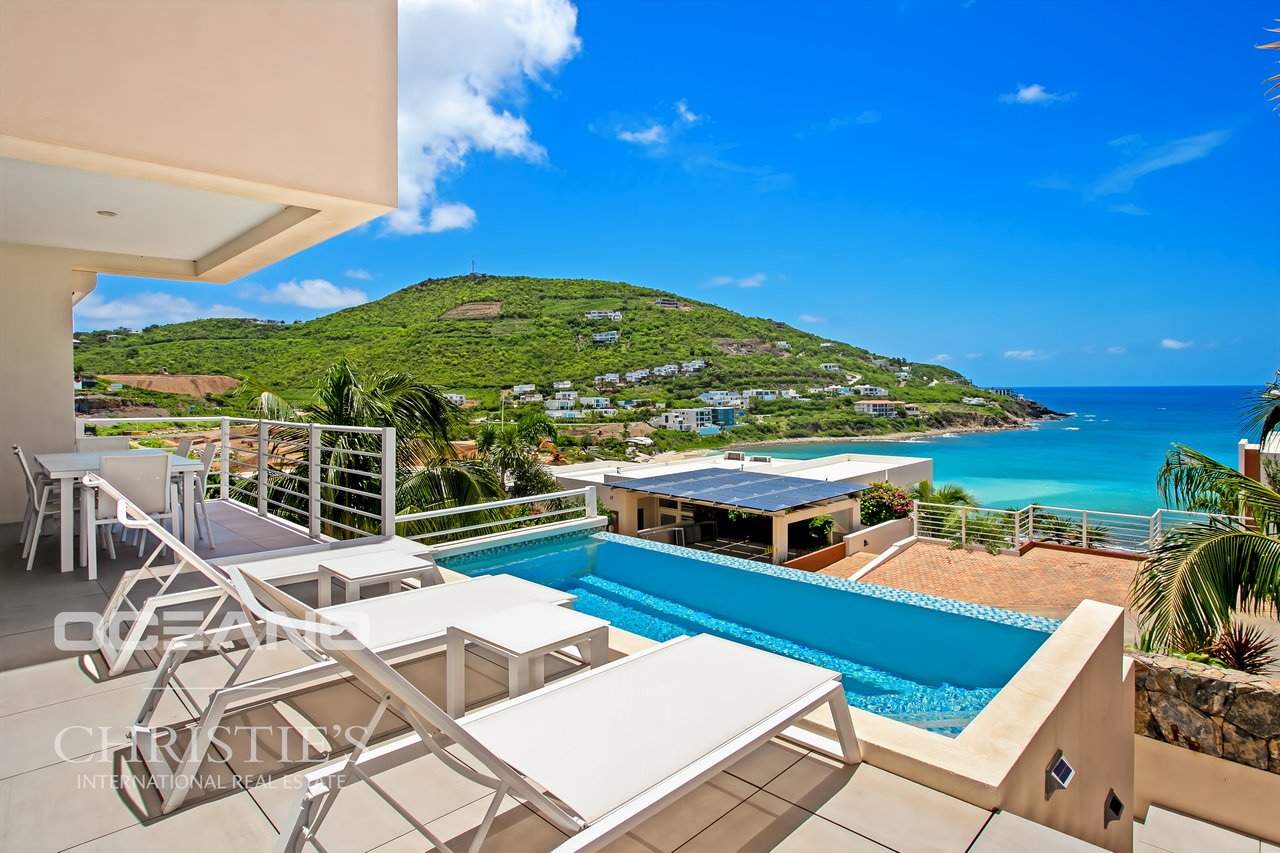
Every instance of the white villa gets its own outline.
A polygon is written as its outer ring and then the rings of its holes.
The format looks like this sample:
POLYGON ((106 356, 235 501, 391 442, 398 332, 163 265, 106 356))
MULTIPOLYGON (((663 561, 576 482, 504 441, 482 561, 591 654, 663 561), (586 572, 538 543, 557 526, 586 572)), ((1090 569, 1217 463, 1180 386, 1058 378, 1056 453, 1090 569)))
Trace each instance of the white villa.
POLYGON ((573 388, 573 383, 570 381, 556 381, 552 383, 552 388, 557 391, 569 389, 573 388))
POLYGON ((866 414, 878 417, 897 417, 899 408, 909 416, 917 416, 921 414, 917 404, 898 401, 857 401, 855 405, 855 412, 862 414, 866 414))
POLYGON ((694 373, 706 368, 706 361, 699 359, 681 363, 680 367, 682 372, 687 373, 694 373))
POLYGON ((556 391, 553 397, 557 400, 565 401, 566 400, 570 401, 577 400, 580 392, 569 390, 567 391, 556 391))
POLYGON ((861 396, 878 397, 888 397, 890 392, 886 389, 881 387, 863 384, 865 385, 856 385, 851 388, 852 392, 861 396))
POLYGON ((608 373, 599 375, 594 378, 594 384, 598 386, 618 383, 622 377, 617 373, 608 373))
POLYGON ((616 330, 592 333, 592 342, 596 343, 615 344, 619 339, 619 332, 616 330))
POLYGON ((465 394, 447 393, 443 395, 445 399, 457 406, 463 405, 467 399, 465 394))
POLYGON ((611 320, 618 321, 622 319, 623 315, 621 311, 617 310, 594 310, 586 312, 584 316, 586 320, 596 321, 603 320, 611 320))
POLYGON ((650 377, 651 371, 645 368, 635 370, 626 372, 625 377, 626 381, 633 383, 640 380, 645 379, 650 377))
MULTIPOLYGON (((1027 578, 1034 592, 1061 576, 1086 585, 1101 561, 1129 579, 1158 527, 1176 518, 1053 508, 1080 520, 1081 546, 1063 546, 1026 510, 915 506, 908 516, 862 525, 867 484, 933 481, 931 459, 851 453, 804 460, 774 458, 759 449, 657 463, 600 460, 572 466, 544 443, 539 458, 564 490, 453 506, 404 502, 395 474, 413 465, 394 426, 170 416, 111 418, 74 415, 73 310, 110 274, 114 294, 154 279, 190 282, 206 296, 398 209, 398 37, 409 37, 394 0, 0 0, 0 383, 15 400, 0 410, 0 436, 13 448, 0 465, 0 847, 3 851, 488 851, 880 851, 1185 853, 1280 850, 1279 681, 1126 650, 1127 606, 1075 596, 1051 616, 966 600, 1027 578), (934 563, 965 595, 890 582, 895 562, 907 577, 934 563), (1099 527, 1130 550, 1100 554, 1099 527)), ((711 433, 733 422, 733 406, 661 410, 660 427, 711 433)), ((532 383, 511 392, 570 422, 615 411, 577 406, 603 397, 545 400, 532 383)), ((1240 447, 1242 464, 1257 466, 1277 447, 1240 447)), ((613 427, 581 430, 594 441, 620 435, 613 427)), ((483 46, 490 33, 478 25, 464 47, 483 46)), ((857 405, 918 409, 878 398, 857 405)))
POLYGON ((961 399, 963 404, 972 405, 986 405, 988 402, 986 398, 982 397, 965 397, 961 399))
POLYGON ((840 368, 838 363, 820 363, 820 368, 826 371, 833 372, 839 372, 840 368))
POLYGON ((610 398, 599 396, 583 396, 578 398, 578 404, 584 408, 599 409, 607 409, 610 405, 610 398))
POLYGON ((666 377, 675 376, 680 373, 680 367, 676 364, 668 364, 652 368, 652 375, 660 377, 666 377))

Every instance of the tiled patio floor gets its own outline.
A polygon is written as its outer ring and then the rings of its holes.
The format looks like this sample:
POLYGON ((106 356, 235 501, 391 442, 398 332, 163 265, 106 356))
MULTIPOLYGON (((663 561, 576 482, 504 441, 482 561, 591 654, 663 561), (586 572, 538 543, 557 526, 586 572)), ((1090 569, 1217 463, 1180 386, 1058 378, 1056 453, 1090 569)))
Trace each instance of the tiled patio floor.
MULTIPOLYGON (((208 787, 172 815, 162 816, 145 770, 131 753, 124 735, 152 672, 144 666, 108 680, 97 676, 105 668, 99 655, 58 651, 51 640, 54 615, 67 609, 99 610, 120 571, 138 562, 135 557, 104 565, 100 582, 88 582, 81 573, 57 574, 55 552, 47 538, 35 572, 22 570, 14 525, 0 527, 0 621, 0 851, 109 850, 166 850, 213 851, 270 849, 294 796, 299 767, 279 763, 266 780, 242 778, 246 768, 231 753, 215 753, 200 771, 208 787)), ((1083 850, 1096 848, 1010 815, 992 813, 871 766, 845 767, 776 739, 643 823, 608 848, 615 851, 840 850, 1083 850)), ((432 831, 463 850, 484 809, 484 790, 425 757, 380 778, 432 831)), ((327 849, 338 851, 417 851, 427 846, 395 813, 360 784, 346 789, 326 824, 327 849)), ((233 508, 214 509, 219 556, 298 544, 300 537, 233 508)), ((509 798, 485 851, 546 851, 565 837, 534 812, 509 798)), ((374 701, 354 683, 344 681, 290 695, 289 701, 315 723, 367 713, 374 701)), ((442 655, 415 665, 409 677, 437 700, 443 700, 442 655)), ((474 663, 468 683, 493 689, 505 683, 505 674, 484 661, 474 663)), ((161 708, 161 719, 177 725, 191 716, 191 706, 171 694, 161 708)))
POLYGON ((1136 560, 1034 547, 1022 556, 992 555, 984 551, 952 550, 940 543, 918 542, 862 578, 866 582, 1024 612, 1048 613, 1054 611, 1068 612, 1086 598, 1127 607, 1129 586, 1140 564, 1136 560))

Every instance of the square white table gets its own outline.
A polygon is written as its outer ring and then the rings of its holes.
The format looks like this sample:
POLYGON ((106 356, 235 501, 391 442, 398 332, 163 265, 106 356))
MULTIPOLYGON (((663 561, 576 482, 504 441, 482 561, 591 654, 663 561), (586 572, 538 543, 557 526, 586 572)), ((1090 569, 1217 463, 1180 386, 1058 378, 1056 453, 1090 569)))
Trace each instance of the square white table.
POLYGON ((505 657, 508 663, 508 694, 513 698, 541 688, 545 681, 545 655, 576 644, 584 661, 592 668, 606 664, 608 659, 608 621, 567 608, 540 602, 530 602, 495 613, 461 621, 448 629, 446 638, 447 700, 449 715, 456 719, 465 715, 465 646, 469 641, 505 657))
MULTIPOLYGON (((77 526, 74 522, 74 496, 77 490, 77 483, 86 473, 98 473, 102 455, 167 453, 154 447, 127 451, 109 451, 37 454, 34 458, 37 465, 45 471, 49 478, 60 482, 60 530, 61 572, 73 571, 75 550, 74 537, 77 526)), ((194 545, 194 515, 196 476, 202 471, 203 461, 175 455, 171 464, 173 473, 184 478, 183 486, 182 531, 184 544, 194 545)), ((89 579, 96 579, 96 560, 91 557, 89 565, 89 579)), ((90 547, 88 553, 93 556, 96 552, 90 547)))
POLYGON ((393 592, 395 584, 407 578, 417 577, 423 587, 440 581, 439 571, 433 563, 403 552, 390 550, 327 559, 318 564, 319 580, 318 602, 320 607, 329 607, 332 603, 332 586, 335 579, 344 589, 344 601, 357 601, 360 597, 364 585, 387 583, 389 592, 393 592))

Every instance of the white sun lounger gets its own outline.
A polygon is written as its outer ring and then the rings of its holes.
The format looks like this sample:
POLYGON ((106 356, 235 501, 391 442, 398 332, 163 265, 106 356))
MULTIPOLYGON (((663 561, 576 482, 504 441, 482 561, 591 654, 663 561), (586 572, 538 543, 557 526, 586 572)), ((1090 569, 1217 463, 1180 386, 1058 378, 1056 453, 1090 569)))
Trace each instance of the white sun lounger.
MULTIPOLYGON (((249 701, 263 702, 265 698, 305 684, 321 683, 346 674, 342 667, 285 630, 284 639, 304 651, 310 664, 239 682, 252 657, 274 631, 253 616, 224 568, 210 565, 121 496, 117 496, 119 521, 130 529, 145 529, 174 551, 178 561, 205 576, 221 601, 229 600, 240 606, 244 617, 230 628, 220 625, 169 642, 130 730, 135 748, 150 771, 165 814, 181 806, 194 786, 195 778, 228 713, 249 701), (172 744, 151 721, 162 697, 169 688, 177 690, 200 711, 186 746, 177 756, 172 753, 172 744), (222 684, 215 685, 203 703, 177 680, 178 669, 187 657, 198 651, 214 651, 227 661, 231 671, 222 684), (221 647, 233 632, 251 640, 239 661, 233 661, 221 647)), ((367 636, 373 648, 390 659, 406 659, 445 645, 448 626, 457 620, 470 619, 531 602, 570 606, 577 596, 504 574, 465 580, 322 608, 329 618, 367 636)), ((309 612, 306 606, 271 584, 282 578, 296 579, 307 564, 291 556, 283 561, 246 562, 242 571, 251 573, 262 587, 271 589, 278 603, 296 612, 309 612)), ((110 490, 109 484, 94 484, 110 490)))
MULTIPOLYGON (((304 620, 280 615, 279 592, 233 569, 232 578, 256 616, 287 630, 342 666, 383 699, 378 713, 391 710, 409 721, 415 732, 372 748, 360 743, 348 758, 307 774, 276 850, 295 853, 310 843, 323 850, 318 830, 344 785, 363 780, 438 850, 450 849, 373 778, 378 773, 430 752, 443 764, 495 792, 470 850, 478 851, 507 794, 523 801, 571 836, 564 849, 591 850, 601 846, 780 733, 848 764, 860 762, 860 750, 839 673, 708 635, 680 638, 455 721, 345 626, 319 611, 308 611, 304 620), (795 722, 825 704, 829 706, 837 734, 835 741, 795 727, 795 722), (478 766, 472 767, 444 747, 460 745, 478 766)), ((431 796, 429 791, 416 790, 412 796, 431 796)))
MULTIPOLYGON (((172 544, 161 541, 139 569, 125 572, 116 586, 95 627, 94 638, 108 665, 108 675, 118 675, 130 666, 163 609, 181 607, 184 612, 203 613, 204 620, 192 632, 205 632, 230 598, 227 588, 201 567, 211 565, 202 560, 194 563, 190 549, 173 550, 174 563, 156 566, 159 555, 172 544), (176 591, 173 586, 180 577, 196 575, 203 575, 200 586, 176 591), (139 585, 148 582, 160 585, 140 601, 132 597, 139 585)), ((371 555, 393 551, 426 558, 429 546, 401 537, 324 543, 233 558, 213 564, 220 565, 233 559, 239 565, 254 565, 256 574, 280 586, 320 579, 319 564, 335 556, 371 555)), ((93 475, 93 484, 105 490, 119 501, 121 497, 108 483, 93 475)), ((441 580, 437 571, 435 582, 441 580)))

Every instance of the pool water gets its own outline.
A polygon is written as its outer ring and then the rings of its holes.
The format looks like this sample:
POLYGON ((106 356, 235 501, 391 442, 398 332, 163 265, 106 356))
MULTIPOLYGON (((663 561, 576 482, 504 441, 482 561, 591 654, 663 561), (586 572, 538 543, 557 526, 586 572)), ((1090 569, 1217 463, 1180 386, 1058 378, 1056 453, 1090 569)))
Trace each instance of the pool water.
POLYGON ((440 565, 467 575, 510 574, 577 595, 576 609, 608 620, 616 627, 660 642, 685 634, 710 633, 841 672, 850 705, 947 735, 957 735, 1010 679, 1058 625, 1051 620, 833 578, 604 533, 578 534, 441 558, 440 565))

